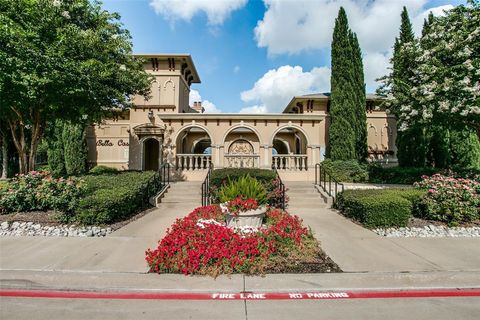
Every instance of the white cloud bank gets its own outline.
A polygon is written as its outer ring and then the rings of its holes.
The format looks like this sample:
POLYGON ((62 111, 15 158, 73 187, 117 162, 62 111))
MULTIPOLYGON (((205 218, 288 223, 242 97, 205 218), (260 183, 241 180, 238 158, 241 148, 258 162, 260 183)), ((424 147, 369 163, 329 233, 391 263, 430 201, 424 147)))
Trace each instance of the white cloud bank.
POLYGON ((191 90, 189 94, 189 103, 191 107, 194 104, 192 103, 201 101, 202 103, 202 107, 203 107, 205 111, 203 112, 208 113, 219 113, 223 112, 221 110, 217 108, 215 104, 207 100, 202 100, 202 98, 198 90, 191 90))
POLYGON ((172 22, 180 20, 190 21, 193 16, 202 12, 206 14, 209 25, 221 25, 230 15, 234 11, 244 7, 248 0, 151 0, 150 4, 158 15, 159 13, 172 22))
POLYGON ((415 32, 420 34, 424 19, 431 10, 436 15, 443 14, 443 10, 450 10, 454 6, 448 5, 432 8, 427 10, 423 8, 429 0, 340 0, 336 1, 328 0, 302 0, 298 1, 264 0, 267 9, 262 20, 258 22, 254 32, 258 47, 267 48, 268 55, 289 54, 295 54, 314 49, 330 48, 335 19, 341 5, 345 8, 351 29, 357 33, 364 57, 365 78, 368 88, 375 89, 377 85, 375 79, 386 74, 389 60, 391 56, 394 39, 398 36, 400 23, 400 14, 403 6, 407 7, 415 32))
POLYGON ((319 92, 328 91, 330 84, 330 69, 326 67, 314 68, 310 71, 303 71, 302 67, 286 65, 278 68, 270 70, 257 80, 252 88, 241 93, 241 100, 247 103, 257 103, 256 105, 244 108, 239 112, 244 113, 250 112, 254 113, 277 112, 281 112, 293 96, 314 92, 319 92))

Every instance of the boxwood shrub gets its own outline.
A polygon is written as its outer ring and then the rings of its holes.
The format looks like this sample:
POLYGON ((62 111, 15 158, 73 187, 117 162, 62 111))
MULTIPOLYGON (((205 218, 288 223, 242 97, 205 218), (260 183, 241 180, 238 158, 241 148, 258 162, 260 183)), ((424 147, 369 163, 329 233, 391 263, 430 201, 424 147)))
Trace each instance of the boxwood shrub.
POLYGON ((124 172, 116 174, 89 175, 82 178, 85 182, 87 195, 81 199, 73 220, 83 224, 108 224, 127 219, 148 205, 146 198, 154 195, 155 191, 149 186, 149 182, 157 174, 151 170, 146 172, 124 172))
POLYGON ((346 216, 360 222, 365 226, 370 228, 385 227, 403 227, 407 225, 410 218, 418 209, 421 198, 425 191, 410 188, 406 189, 381 189, 359 190, 347 190, 337 196, 336 207, 346 216))

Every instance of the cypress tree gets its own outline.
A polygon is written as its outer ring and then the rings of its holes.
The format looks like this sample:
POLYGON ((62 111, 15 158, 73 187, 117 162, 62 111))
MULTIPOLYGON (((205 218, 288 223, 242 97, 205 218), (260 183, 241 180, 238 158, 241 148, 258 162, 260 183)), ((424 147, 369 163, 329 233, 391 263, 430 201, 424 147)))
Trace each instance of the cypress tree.
POLYGON ((367 157, 367 127, 366 104, 366 98, 363 66, 362 55, 359 43, 356 34, 350 31, 349 38, 352 49, 352 70, 354 90, 354 97, 355 101, 354 105, 355 111, 355 148, 357 161, 365 161, 367 157))
POLYGON ((56 120, 52 127, 53 127, 48 134, 47 143, 48 147, 47 151, 48 165, 51 172, 54 176, 62 176, 66 174, 65 165, 64 153, 63 132, 63 128, 64 126, 62 121, 56 120))
POLYGON ((67 175, 80 175, 85 173, 87 168, 87 163, 88 153, 86 141, 86 133, 85 126, 81 124, 75 124, 67 123, 64 125, 62 137, 64 144, 64 149, 65 167, 67 175))
POLYGON ((352 58, 353 54, 349 37, 350 31, 348 25, 348 20, 344 8, 341 7, 337 18, 335 24, 332 43, 331 55, 331 95, 330 116, 329 139, 329 155, 332 160, 349 160, 357 158, 356 148, 356 133, 355 92, 355 85, 352 75, 352 58))
MULTIPOLYGON (((392 77, 392 93, 399 102, 399 104, 392 106, 391 111, 398 116, 401 106, 410 101, 409 95, 412 86, 411 81, 415 68, 415 57, 403 50, 406 45, 415 45, 415 39, 407 9, 404 6, 401 15, 401 24, 399 37, 395 39, 394 49, 392 61, 393 66, 392 77)), ((397 157, 400 166, 416 166, 421 167, 425 165, 426 157, 426 142, 424 129, 420 127, 411 127, 404 131, 398 130, 396 142, 397 150, 397 157)), ((397 130, 403 124, 397 122, 397 130)))

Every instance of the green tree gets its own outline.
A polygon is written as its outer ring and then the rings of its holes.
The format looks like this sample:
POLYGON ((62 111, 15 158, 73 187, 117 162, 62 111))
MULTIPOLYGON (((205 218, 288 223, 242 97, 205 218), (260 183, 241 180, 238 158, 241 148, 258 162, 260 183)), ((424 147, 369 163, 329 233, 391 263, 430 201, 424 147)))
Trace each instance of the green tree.
POLYGON ((85 126, 81 124, 77 124, 65 123, 63 127, 63 136, 62 138, 64 146, 64 151, 65 167, 67 175, 79 175, 84 174, 87 170, 87 165, 88 153, 86 139, 86 133, 85 126))
POLYGON ((349 35, 349 39, 352 49, 352 70, 351 70, 353 78, 354 93, 353 100, 354 98, 355 120, 355 148, 357 161, 365 161, 368 155, 367 144, 367 127, 366 104, 366 99, 364 75, 362 56, 361 49, 356 34, 350 31, 349 35))
POLYGON ((480 142, 476 135, 476 133, 471 127, 466 127, 462 129, 454 129, 450 131, 450 150, 451 160, 452 167, 465 168, 480 168, 480 142))
MULTIPOLYGON (((388 105, 390 111, 397 117, 397 137, 396 141, 397 151, 397 158, 400 166, 408 167, 413 166, 423 167, 426 162, 427 144, 425 134, 425 130, 423 126, 410 126, 406 129, 406 123, 400 116, 404 110, 410 110, 412 102, 411 90, 414 85, 411 80, 414 75, 416 68, 416 60, 415 51, 410 49, 418 47, 406 7, 403 7, 401 15, 401 23, 399 36, 395 40, 393 51, 393 56, 390 62, 392 65, 392 70, 390 74, 383 78, 383 84, 378 92, 391 98, 388 105)), ((408 116, 413 116, 418 111, 414 111, 408 116)))
POLYGON ((412 77, 411 100, 399 113, 398 118, 403 125, 402 129, 419 125, 423 126, 438 125, 457 128, 463 128, 467 126, 476 131, 478 139, 480 139, 480 72, 480 34, 479 30, 480 18, 480 2, 476 0, 469 0, 469 5, 460 5, 448 11, 443 15, 429 18, 428 23, 418 46, 405 48, 406 53, 415 56, 415 72, 412 77))
POLYGON ((344 9, 341 7, 335 22, 331 52, 331 96, 330 115, 329 138, 329 155, 332 160, 349 160, 357 158, 356 147, 356 128, 355 97, 355 84, 353 80, 352 73, 353 64, 352 61, 353 52, 350 42, 350 31, 348 25, 348 20, 344 9))
POLYGON ((20 172, 24 173, 34 169, 37 147, 45 131, 47 119, 61 119, 76 122, 85 118, 91 123, 100 119, 105 111, 114 108, 127 108, 130 104, 130 96, 138 94, 147 96, 150 86, 150 79, 143 69, 143 63, 132 56, 132 47, 130 35, 123 27, 119 20, 119 15, 102 9, 99 1, 79 0, 0 0, 0 114, 6 117, 13 141, 19 157, 20 172))
POLYGON ((51 126, 47 132, 48 133, 47 138, 48 150, 47 148, 48 165, 51 172, 54 176, 62 176, 66 174, 65 162, 64 153, 65 153, 64 146, 63 137, 64 125, 62 121, 56 120, 51 126))

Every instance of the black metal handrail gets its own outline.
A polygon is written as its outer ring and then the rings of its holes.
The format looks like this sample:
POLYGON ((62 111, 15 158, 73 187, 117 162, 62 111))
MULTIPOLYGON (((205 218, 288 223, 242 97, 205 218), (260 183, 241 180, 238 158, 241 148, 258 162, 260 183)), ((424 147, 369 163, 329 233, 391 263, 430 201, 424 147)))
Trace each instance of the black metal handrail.
POLYGON ((319 185, 329 196, 333 198, 334 203, 340 187, 341 187, 341 192, 345 191, 344 190, 344 184, 339 182, 318 162, 315 166, 315 185, 319 185))
POLYGON ((211 204, 210 187, 210 182, 211 174, 213 170, 213 163, 210 163, 209 166, 207 174, 204 181, 203 182, 201 188, 202 206, 206 206, 211 204))
POLYGON ((286 204, 285 206, 286 199, 285 201, 286 193, 286 188, 284 184, 281 179, 277 169, 275 168, 274 170, 276 175, 276 179, 280 180, 279 181, 279 185, 282 195, 280 204, 282 210, 285 210, 286 204))
POLYGON ((169 185, 170 181, 170 166, 168 163, 164 163, 155 174, 146 181, 141 195, 143 204, 147 206, 151 197, 156 195, 169 185))

